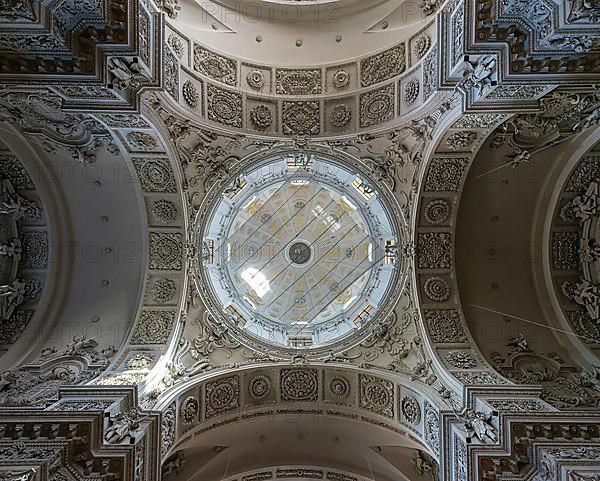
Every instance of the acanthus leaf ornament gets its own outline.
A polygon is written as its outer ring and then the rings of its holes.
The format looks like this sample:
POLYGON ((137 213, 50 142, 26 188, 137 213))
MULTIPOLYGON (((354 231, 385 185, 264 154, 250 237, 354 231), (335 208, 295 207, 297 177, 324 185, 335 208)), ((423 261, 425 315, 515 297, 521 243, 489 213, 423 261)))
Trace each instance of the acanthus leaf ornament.
POLYGON ((394 312, 374 328, 373 332, 366 340, 361 343, 361 347, 371 349, 365 355, 365 360, 368 362, 375 360, 381 354, 388 351, 392 356, 405 357, 408 353, 408 343, 402 336, 405 330, 411 322, 411 316, 407 313, 403 313, 400 320, 395 312, 394 312))
POLYGON ((397 352, 392 355, 392 361, 388 364, 387 368, 392 371, 401 373, 409 377, 412 381, 419 380, 431 385, 436 381, 437 377, 433 372, 431 366, 431 361, 426 359, 425 352, 420 338, 415 338, 409 343, 409 347, 405 348, 401 351, 397 352))

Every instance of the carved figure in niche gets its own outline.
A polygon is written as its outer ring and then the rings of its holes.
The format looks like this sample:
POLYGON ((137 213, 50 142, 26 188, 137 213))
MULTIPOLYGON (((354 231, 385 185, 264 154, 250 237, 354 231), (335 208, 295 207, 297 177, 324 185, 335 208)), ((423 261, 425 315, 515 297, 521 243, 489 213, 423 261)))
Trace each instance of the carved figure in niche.
POLYGON ((576 197, 572 200, 572 204, 575 215, 577 217, 583 222, 597 214, 600 208, 600 185, 596 182, 591 182, 585 194, 576 197))
POLYGON ((422 8, 425 15, 427 16, 431 15, 436 11, 438 7, 442 2, 439 0, 424 0, 421 4, 421 8, 422 8))
POLYGON ((426 459, 422 455, 421 451, 417 451, 417 456, 413 460, 414 465, 415 463, 416 470, 419 475, 423 475, 426 473, 433 475, 433 467, 431 463, 426 459))
POLYGON ((16 239, 15 240, 6 244, 0 244, 0 256, 12 257, 16 257, 21 255, 22 251, 20 240, 16 239))
POLYGON ((579 120, 573 127, 573 131, 580 131, 592 127, 597 126, 600 122, 600 108, 595 108, 589 115, 584 118, 579 120))
POLYGON ((580 283, 577 283, 575 288, 573 291, 573 299, 580 305, 585 306, 593 320, 596 320, 600 319, 600 291, 599 286, 591 284, 588 280, 582 279, 580 283))
POLYGON ((479 61, 475 62, 465 61, 465 69, 463 76, 462 84, 466 89, 479 88, 479 95, 482 95, 486 88, 492 85, 492 76, 494 75, 496 67, 496 58, 491 55, 482 57, 479 61))
POLYGON ((18 377, 15 371, 6 371, 0 374, 0 392, 8 389, 15 384, 18 377))
POLYGON ((168 476, 173 473, 177 474, 181 470, 184 465, 186 461, 184 457, 184 453, 180 451, 175 454, 176 455, 164 463, 162 470, 163 474, 163 478, 168 476))
POLYGON ((107 443, 120 443, 127 435, 133 437, 140 427, 140 423, 145 420, 148 416, 142 416, 137 408, 133 408, 119 413, 111 419, 112 425, 106 430, 104 438, 107 443))
POLYGON ((65 350, 65 354, 74 354, 82 352, 91 349, 93 349, 98 346, 98 342, 93 339, 89 339, 84 336, 79 336, 81 337, 74 336, 73 341, 66 346, 65 350))
POLYGON ((511 337, 506 345, 511 351, 522 352, 530 352, 529 344, 526 338, 525 338, 522 333, 515 337, 511 337))
POLYGON ((0 285, 0 298, 4 298, 5 302, 0 299, 0 319, 7 320, 10 318, 16 308, 24 302, 25 287, 25 283, 19 279, 15 279, 12 284, 4 285, 0 285))
POLYGON ((137 89, 141 86, 141 81, 137 78, 141 73, 140 65, 137 61, 133 61, 128 65, 123 59, 116 57, 111 57, 108 62, 110 72, 114 78, 113 81, 119 89, 124 90, 128 88, 137 89))
POLYGON ((26 215, 28 209, 31 209, 31 202, 15 192, 9 180, 2 179, 1 191, 0 194, 1 198, 0 203, 0 215, 6 215, 17 220, 26 215))
POLYGON ((509 159, 508 163, 512 168, 516 168, 520 165, 529 162, 531 158, 530 152, 526 150, 517 149, 512 153, 505 156, 509 159))
POLYGON ((582 245, 580 249, 580 253, 583 260, 587 262, 594 262, 600 259, 600 244, 594 239, 582 239, 582 245))
POLYGON ((463 421, 468 437, 476 437, 481 441, 485 443, 490 442, 495 444, 498 440, 498 434, 495 427, 490 424, 490 421, 493 415, 475 411, 472 409, 468 409, 464 415, 460 416, 463 421))

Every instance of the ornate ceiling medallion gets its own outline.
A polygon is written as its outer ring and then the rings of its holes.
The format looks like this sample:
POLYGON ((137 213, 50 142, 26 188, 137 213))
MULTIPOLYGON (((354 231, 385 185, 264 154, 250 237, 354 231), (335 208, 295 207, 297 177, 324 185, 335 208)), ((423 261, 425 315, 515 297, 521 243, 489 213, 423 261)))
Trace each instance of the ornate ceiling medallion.
POLYGON ((201 258, 197 259, 196 278, 200 296, 211 313, 229 326, 233 335, 241 342, 255 349, 285 358, 293 357, 300 350, 310 358, 320 358, 345 349, 361 341, 391 312, 406 279, 408 260, 401 254, 406 236, 406 223, 393 195, 384 187, 373 182, 360 160, 337 151, 312 146, 298 150, 283 147, 242 160, 227 179, 223 179, 209 191, 197 218, 196 232, 201 258))

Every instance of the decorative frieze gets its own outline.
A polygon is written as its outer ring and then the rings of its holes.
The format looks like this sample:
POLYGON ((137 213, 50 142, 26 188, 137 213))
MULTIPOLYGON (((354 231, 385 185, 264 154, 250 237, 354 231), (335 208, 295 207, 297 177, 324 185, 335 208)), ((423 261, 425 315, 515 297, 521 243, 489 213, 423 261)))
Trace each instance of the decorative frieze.
POLYGON ((318 135, 320 132, 320 115, 319 102, 313 101, 284 101, 282 117, 283 125, 283 133, 290 135, 318 135))
POLYGON ((194 70, 210 78, 221 82, 227 85, 234 86, 237 84, 237 66, 235 61, 215 53, 198 45, 194 45, 193 62, 194 70))
POLYGON ((423 232, 418 234, 417 243, 417 264, 420 269, 447 269, 452 267, 452 245, 450 233, 442 232, 423 232))
POLYGON ((444 309, 442 310, 424 310, 425 323, 431 339, 433 343, 462 343, 469 342, 463 328, 463 322, 457 309, 444 309))
POLYGON ((360 127, 364 128, 380 124, 392 119, 394 115, 394 84, 389 85, 360 95, 360 127))
POLYGON ((166 270, 181 270, 183 266, 183 237, 181 233, 173 232, 150 232, 150 261, 149 265, 151 269, 166 270))
POLYGON ((239 408, 240 404, 240 387, 239 376, 235 375, 207 383, 205 389, 205 416, 207 419, 224 413, 231 410, 239 408))
POLYGON ((165 344, 170 336, 171 331, 174 325, 175 319, 175 311, 169 310, 143 310, 135 325, 134 332, 131 341, 132 344, 165 344))
POLYGON ((388 80, 400 74, 404 71, 406 66, 405 49, 405 44, 402 43, 383 52, 366 58, 360 61, 361 79, 361 86, 366 87, 388 80))
POLYGON ((360 375, 360 407, 376 413, 377 414, 391 418, 394 418, 394 387, 392 383, 386 380, 367 375, 360 375))
POLYGON ((284 95, 319 95, 322 91, 321 69, 278 69, 276 72, 276 93, 284 95))
POLYGON ((317 369, 301 368, 295 369, 285 369, 281 370, 280 388, 282 400, 297 401, 316 401, 318 398, 318 374, 317 369))
POLYGON ((177 191, 174 175, 168 158, 162 157, 135 157, 132 159, 143 191, 151 193, 176 193, 177 191))
POLYGON ((209 120, 213 121, 234 127, 241 128, 243 120, 242 115, 242 95, 236 92, 225 90, 208 83, 207 88, 207 113, 209 120))
POLYGON ((424 186, 424 191, 429 192, 458 191, 464 174, 469 163, 469 159, 464 157, 460 158, 448 157, 435 157, 431 162, 424 186))

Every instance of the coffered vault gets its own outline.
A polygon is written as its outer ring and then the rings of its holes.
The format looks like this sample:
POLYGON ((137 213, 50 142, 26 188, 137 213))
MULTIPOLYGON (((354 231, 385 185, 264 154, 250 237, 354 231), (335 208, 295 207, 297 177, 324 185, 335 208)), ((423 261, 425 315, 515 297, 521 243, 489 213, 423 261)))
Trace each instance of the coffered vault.
POLYGON ((592 481, 600 479, 599 291, 599 35, 600 7, 596 1, 392 0, 116 1, 0 1, 0 315, 0 480, 303 480, 356 481, 481 480, 592 481))

